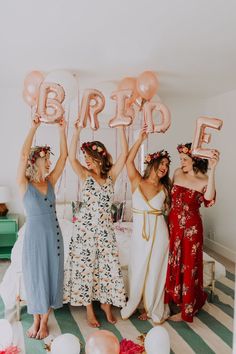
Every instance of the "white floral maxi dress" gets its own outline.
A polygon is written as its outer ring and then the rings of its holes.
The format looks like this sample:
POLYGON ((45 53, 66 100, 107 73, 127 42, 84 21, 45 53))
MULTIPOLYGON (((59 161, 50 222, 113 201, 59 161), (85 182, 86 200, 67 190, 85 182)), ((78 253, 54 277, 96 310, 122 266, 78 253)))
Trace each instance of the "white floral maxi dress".
POLYGON ((74 225, 74 229, 69 248, 69 255, 66 264, 64 282, 64 303, 70 302, 73 306, 89 305, 92 301, 98 301, 119 307, 123 307, 125 303, 125 290, 118 255, 118 249, 111 214, 111 209, 114 193, 114 188, 111 177, 108 177, 103 185, 100 185, 92 176, 88 176, 86 179, 82 189, 82 205, 78 214, 78 218, 74 225))

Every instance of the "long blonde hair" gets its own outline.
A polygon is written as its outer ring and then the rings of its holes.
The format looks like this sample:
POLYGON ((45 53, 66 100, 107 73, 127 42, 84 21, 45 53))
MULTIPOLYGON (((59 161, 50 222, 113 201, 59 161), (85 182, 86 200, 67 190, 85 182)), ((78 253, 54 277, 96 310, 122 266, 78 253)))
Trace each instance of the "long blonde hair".
POLYGON ((51 152, 50 147, 46 145, 47 146, 36 146, 31 148, 30 151, 27 164, 26 173, 25 172, 26 177, 29 181, 30 182, 36 182, 36 183, 40 182, 40 179, 39 168, 37 164, 37 161, 39 158, 44 159, 50 158, 50 154, 51 152))
POLYGON ((26 173, 25 174, 29 182, 36 182, 36 183, 40 182, 39 168, 38 167, 36 163, 31 163, 28 159, 28 164, 26 169, 26 173))

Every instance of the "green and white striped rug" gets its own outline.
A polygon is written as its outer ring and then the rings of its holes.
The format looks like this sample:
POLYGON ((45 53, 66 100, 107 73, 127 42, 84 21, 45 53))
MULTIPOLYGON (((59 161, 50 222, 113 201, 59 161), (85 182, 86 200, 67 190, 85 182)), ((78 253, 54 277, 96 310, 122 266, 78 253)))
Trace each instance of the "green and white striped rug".
MULTIPOLYGON (((171 346, 171 353, 180 354, 196 353, 207 354, 216 353, 223 354, 232 353, 234 300, 235 278, 232 273, 227 272, 226 276, 216 282, 216 288, 213 302, 208 302, 201 311, 194 319, 192 324, 181 322, 174 322, 168 321, 163 324, 170 336, 171 346)), ((69 307, 67 305, 51 314, 49 320, 50 336, 44 341, 40 341, 28 338, 25 333, 32 321, 32 316, 28 315, 26 311, 26 307, 22 307, 21 312, 21 322, 13 321, 14 344, 19 346, 23 352, 20 353, 33 354, 47 353, 44 348, 46 343, 50 343, 51 340, 62 333, 71 333, 75 335, 79 338, 82 345, 82 349, 81 353, 84 353, 84 349, 86 337, 95 330, 87 326, 86 318, 86 312, 84 308, 69 307)), ((141 321, 137 319, 137 313, 132 316, 129 320, 123 321, 120 316, 118 309, 115 311, 118 321, 116 325, 112 325, 106 322, 103 312, 96 306, 96 311, 98 319, 101 323, 101 329, 106 329, 113 332, 119 339, 125 338, 130 339, 138 343, 137 337, 142 333, 146 333, 151 329, 153 325, 151 321, 141 321)), ((0 318, 4 318, 4 305, 0 297, 0 318)))

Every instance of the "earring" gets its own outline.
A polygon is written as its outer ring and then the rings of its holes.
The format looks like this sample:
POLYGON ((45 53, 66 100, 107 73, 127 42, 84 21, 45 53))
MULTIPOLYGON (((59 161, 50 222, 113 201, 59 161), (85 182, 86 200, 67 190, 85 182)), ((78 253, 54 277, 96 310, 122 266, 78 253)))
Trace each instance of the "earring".
POLYGON ((101 166, 102 164, 100 161, 99 165, 101 166))

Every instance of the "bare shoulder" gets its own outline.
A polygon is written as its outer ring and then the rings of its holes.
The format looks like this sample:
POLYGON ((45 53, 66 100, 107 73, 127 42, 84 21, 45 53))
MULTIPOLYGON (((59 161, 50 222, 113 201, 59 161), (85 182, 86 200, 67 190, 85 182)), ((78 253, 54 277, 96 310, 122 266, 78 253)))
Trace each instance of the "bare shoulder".
POLYGON ((202 183, 207 183, 208 182, 208 178, 207 174, 202 174, 204 173, 199 172, 197 175, 198 180, 204 182, 202 183))
POLYGON ((183 174, 183 172, 181 168, 177 168, 174 172, 174 176, 173 174, 174 178, 176 176, 178 176, 183 174))
POLYGON ((181 168, 177 168, 174 172, 172 180, 172 182, 173 184, 176 180, 177 179, 181 178, 183 176, 183 172, 181 168))

